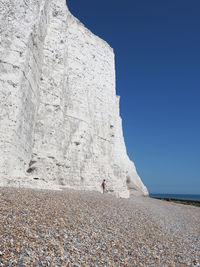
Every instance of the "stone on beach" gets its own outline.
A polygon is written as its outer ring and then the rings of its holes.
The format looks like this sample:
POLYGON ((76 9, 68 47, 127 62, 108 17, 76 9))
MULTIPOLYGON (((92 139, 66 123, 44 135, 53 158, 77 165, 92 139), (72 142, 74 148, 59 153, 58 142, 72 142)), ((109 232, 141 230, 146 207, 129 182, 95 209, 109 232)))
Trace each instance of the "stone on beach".
POLYGON ((0 266, 7 266, 199 266, 200 262, 200 208, 136 196, 129 199, 118 199, 108 194, 101 194, 97 192, 89 192, 68 190, 62 191, 0 188, 0 266))

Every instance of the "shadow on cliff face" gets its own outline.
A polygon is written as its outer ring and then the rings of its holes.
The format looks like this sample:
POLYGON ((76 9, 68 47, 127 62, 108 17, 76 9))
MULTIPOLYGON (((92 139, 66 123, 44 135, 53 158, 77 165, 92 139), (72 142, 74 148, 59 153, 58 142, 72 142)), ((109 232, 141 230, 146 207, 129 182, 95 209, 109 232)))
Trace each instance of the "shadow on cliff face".
POLYGON ((137 196, 144 195, 141 191, 141 189, 134 184, 131 180, 131 177, 128 175, 127 174, 126 180, 126 184, 128 189, 130 193, 130 197, 133 196, 137 196))
POLYGON ((37 169, 35 168, 37 167, 33 166, 36 162, 37 161, 33 161, 31 160, 29 164, 29 167, 26 172, 30 174, 31 173, 32 173, 37 169))

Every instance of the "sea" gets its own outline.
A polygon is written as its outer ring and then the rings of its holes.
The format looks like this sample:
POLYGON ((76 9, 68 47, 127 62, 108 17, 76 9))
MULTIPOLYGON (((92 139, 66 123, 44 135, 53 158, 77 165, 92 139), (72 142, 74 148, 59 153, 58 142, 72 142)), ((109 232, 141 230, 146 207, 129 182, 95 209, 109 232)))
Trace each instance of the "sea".
POLYGON ((200 194, 164 194, 150 193, 150 195, 149 193, 150 197, 155 198, 174 199, 184 200, 188 200, 199 201, 200 203, 200 194))

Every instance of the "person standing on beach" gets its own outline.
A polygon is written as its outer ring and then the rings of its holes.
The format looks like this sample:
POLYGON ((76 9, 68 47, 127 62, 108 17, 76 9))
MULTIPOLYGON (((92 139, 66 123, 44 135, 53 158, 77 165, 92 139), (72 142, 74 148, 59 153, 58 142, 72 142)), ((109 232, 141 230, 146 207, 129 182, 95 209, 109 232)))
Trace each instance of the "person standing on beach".
POLYGON ((106 180, 104 179, 102 183, 103 193, 104 195, 106 188, 106 180))

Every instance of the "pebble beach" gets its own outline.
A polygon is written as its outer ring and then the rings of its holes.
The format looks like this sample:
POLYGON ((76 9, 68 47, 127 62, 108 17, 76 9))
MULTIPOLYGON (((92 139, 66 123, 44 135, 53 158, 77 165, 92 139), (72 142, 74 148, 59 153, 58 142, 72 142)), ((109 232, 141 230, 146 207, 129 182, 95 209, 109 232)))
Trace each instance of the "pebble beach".
POLYGON ((70 190, 60 191, 6 188, 0 188, 0 266, 67 266, 71 267, 86 266, 182 266, 200 266, 200 208, 144 197, 135 196, 129 199, 118 199, 111 195, 92 192, 70 190))

